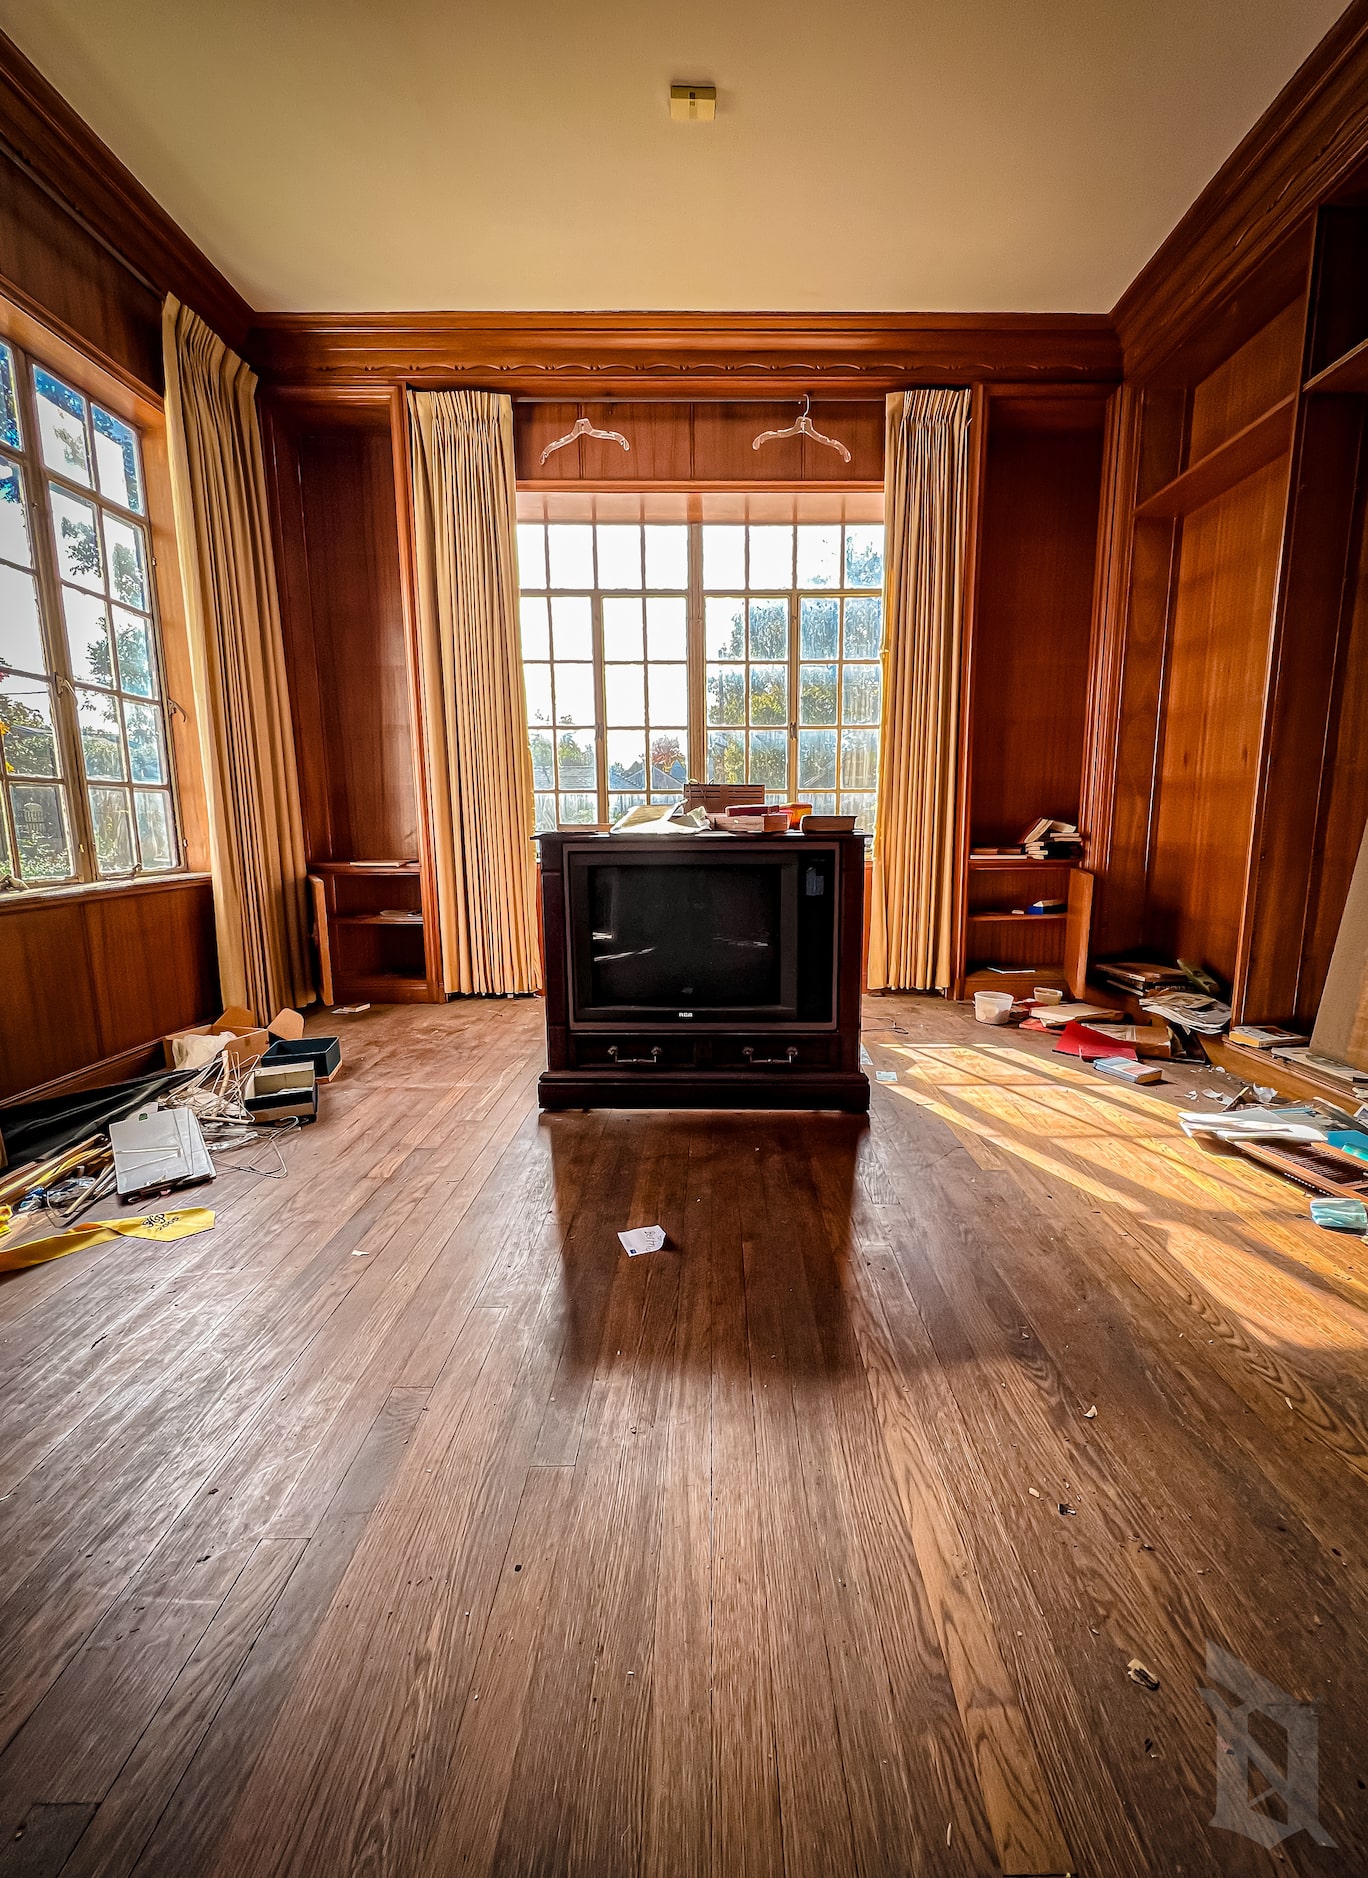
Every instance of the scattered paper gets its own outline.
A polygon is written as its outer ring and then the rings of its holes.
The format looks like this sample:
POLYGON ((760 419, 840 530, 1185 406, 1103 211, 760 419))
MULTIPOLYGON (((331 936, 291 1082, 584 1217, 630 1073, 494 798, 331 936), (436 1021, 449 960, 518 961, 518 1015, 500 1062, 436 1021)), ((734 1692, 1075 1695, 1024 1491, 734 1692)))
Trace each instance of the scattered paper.
POLYGON ((881 1083, 896 1084, 899 1080, 897 1071, 887 1070, 880 1070, 876 1072, 876 1080, 881 1083))
POLYGON ((621 1244, 629 1256, 636 1256, 660 1250, 664 1247, 667 1238, 663 1230, 657 1225, 621 1232, 617 1235, 621 1244))
POLYGON ((368 1010, 372 1007, 368 1002, 331 1006, 330 1015, 342 1015, 357 1014, 368 1010))
POLYGON ((1084 1419, 1094 1419, 1097 1415, 1097 1410, 1096 1405, 1092 1405, 1084 1414, 1084 1419))

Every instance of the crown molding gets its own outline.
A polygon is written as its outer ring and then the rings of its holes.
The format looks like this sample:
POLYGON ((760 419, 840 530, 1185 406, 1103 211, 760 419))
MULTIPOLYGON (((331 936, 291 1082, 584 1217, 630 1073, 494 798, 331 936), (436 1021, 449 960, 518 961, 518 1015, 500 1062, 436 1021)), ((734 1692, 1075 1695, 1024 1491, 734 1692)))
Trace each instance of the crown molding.
POLYGON ((407 314, 271 314, 258 316, 249 340, 249 353, 265 380, 344 389, 395 382, 430 388, 477 385, 548 399, 615 398, 769 397, 819 387, 824 394, 879 395, 912 383, 1112 381, 1120 377, 1120 349, 1105 315, 746 313, 449 313, 407 314))
POLYGON ((1233 297, 1368 157, 1368 0, 1354 0, 1228 159, 1118 301, 1111 316, 1124 350, 1126 377, 1145 378, 1208 317, 1233 297))
POLYGON ((239 350, 245 346, 253 312, 247 302, 12 41, 0 32, 0 153, 62 206, 85 231, 120 261, 139 283, 161 298, 169 291, 199 313, 224 340, 239 350))

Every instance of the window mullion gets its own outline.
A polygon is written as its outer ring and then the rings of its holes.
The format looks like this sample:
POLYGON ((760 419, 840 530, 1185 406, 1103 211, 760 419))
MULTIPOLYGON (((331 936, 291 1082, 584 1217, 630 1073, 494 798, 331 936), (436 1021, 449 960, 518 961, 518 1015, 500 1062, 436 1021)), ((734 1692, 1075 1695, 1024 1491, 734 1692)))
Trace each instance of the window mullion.
POLYGON ((693 521, 688 523, 688 578, 686 608, 687 699, 688 705, 687 766, 689 780, 700 782, 706 777, 706 654, 704 626, 702 523, 693 521))
POLYGON ((799 597, 796 587, 789 593, 789 680, 788 801, 793 802, 798 799, 797 733, 799 712, 799 597))
POLYGON ((97 878, 92 820, 86 787, 77 706, 68 650, 48 480, 39 445, 39 415, 32 360, 15 350, 24 420, 26 481, 28 485, 29 520, 40 617, 53 705, 54 730, 61 754, 62 780, 73 843, 76 878, 86 883, 97 878))
POLYGON ((597 820, 601 826, 609 823, 607 782, 606 733, 606 683, 602 615, 602 596, 596 585, 591 597, 591 614, 592 652, 594 683, 597 820))

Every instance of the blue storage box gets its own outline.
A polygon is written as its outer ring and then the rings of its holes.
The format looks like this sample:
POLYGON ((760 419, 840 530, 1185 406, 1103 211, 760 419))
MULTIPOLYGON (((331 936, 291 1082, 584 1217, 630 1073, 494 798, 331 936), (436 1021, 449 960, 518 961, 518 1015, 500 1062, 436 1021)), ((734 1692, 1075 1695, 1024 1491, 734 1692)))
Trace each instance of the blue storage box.
POLYGON ((312 1063, 317 1081, 324 1081, 333 1075, 340 1066, 341 1054, 339 1037, 306 1036, 298 1039, 278 1039, 272 1042, 260 1061, 266 1066, 305 1063, 312 1063))

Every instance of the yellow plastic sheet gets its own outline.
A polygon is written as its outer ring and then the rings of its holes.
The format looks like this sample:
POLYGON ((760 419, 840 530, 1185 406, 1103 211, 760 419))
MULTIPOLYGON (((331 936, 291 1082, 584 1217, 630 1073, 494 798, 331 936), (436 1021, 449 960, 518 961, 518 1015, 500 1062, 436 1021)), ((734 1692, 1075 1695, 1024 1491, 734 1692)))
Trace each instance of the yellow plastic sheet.
POLYGON ((15 1271, 50 1261, 82 1248, 107 1242, 120 1237, 134 1237, 159 1241, 169 1241, 195 1235, 212 1227, 216 1220, 212 1210, 201 1208, 189 1208, 114 1221, 94 1222, 62 1234, 45 1237, 0 1250, 0 1272, 15 1271))

